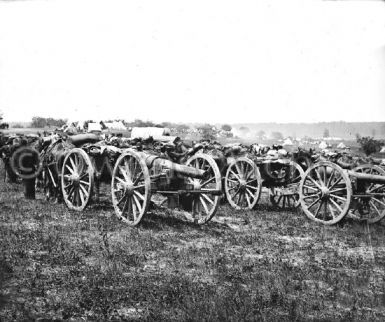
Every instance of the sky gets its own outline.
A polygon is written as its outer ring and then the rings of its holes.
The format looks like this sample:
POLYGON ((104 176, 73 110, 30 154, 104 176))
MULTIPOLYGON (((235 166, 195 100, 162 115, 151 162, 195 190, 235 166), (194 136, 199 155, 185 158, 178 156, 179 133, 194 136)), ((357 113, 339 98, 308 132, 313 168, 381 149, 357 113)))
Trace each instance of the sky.
POLYGON ((215 123, 358 121, 385 121, 385 1, 329 1, 303 0, 266 1, 148 0, 54 0, 0 1, 0 109, 7 121, 30 121, 33 116, 78 119, 138 119, 155 121, 215 123))

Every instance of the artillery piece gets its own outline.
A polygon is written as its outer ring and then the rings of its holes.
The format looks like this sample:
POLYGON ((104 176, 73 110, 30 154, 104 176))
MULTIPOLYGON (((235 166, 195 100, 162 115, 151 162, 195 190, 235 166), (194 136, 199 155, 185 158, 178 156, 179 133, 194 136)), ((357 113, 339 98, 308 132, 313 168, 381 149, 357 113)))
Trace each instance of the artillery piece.
POLYGON ((349 212, 354 217, 358 219, 373 223, 377 222, 385 216, 385 170, 377 166, 369 164, 359 166, 351 170, 345 170, 335 163, 328 161, 322 161, 311 166, 305 173, 300 183, 299 191, 301 207, 307 216, 312 220, 327 225, 335 224, 343 219, 349 212))
POLYGON ((215 146, 208 151, 213 156, 220 167, 223 180, 224 193, 229 204, 236 209, 252 209, 257 205, 260 198, 263 186, 268 189, 270 202, 276 207, 282 209, 295 207, 299 207, 298 188, 300 180, 304 172, 300 165, 286 157, 258 156, 251 151, 253 147, 238 146, 215 146))
POLYGON ((117 160, 113 171, 111 189, 113 206, 119 219, 132 226, 137 225, 147 211, 151 200, 151 195, 156 193, 167 197, 169 208, 180 208, 192 214, 193 221, 201 225, 207 222, 216 214, 219 203, 219 197, 222 192, 220 172, 213 158, 204 154, 194 154, 184 166, 145 152, 139 152, 129 149, 124 152, 117 160))

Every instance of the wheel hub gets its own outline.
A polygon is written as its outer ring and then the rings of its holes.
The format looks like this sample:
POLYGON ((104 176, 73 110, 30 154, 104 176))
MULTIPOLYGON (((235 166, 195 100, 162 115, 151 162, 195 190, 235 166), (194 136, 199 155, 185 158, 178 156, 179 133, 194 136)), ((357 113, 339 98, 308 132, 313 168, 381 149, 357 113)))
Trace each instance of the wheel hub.
POLYGON ((244 190, 246 189, 247 182, 245 181, 247 180, 241 179, 239 181, 239 189, 244 190))
POLYGON ((324 199, 328 199, 330 195, 330 190, 326 187, 322 187, 321 190, 321 198, 324 199))
POLYGON ((79 186, 80 182, 80 176, 76 173, 72 175, 71 175, 70 179, 73 185, 78 186, 79 186))
POLYGON ((128 196, 132 196, 134 193, 134 185, 131 183, 126 183, 124 187, 125 192, 128 196))
POLYGON ((201 190, 201 186, 200 181, 196 180, 194 180, 193 184, 194 190, 201 190))

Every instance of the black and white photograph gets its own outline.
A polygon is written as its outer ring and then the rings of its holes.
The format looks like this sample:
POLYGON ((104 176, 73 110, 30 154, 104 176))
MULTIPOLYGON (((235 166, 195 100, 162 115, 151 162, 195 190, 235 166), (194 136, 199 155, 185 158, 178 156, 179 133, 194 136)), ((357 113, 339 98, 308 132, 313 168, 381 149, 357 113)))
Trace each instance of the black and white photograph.
POLYGON ((205 0, 0 0, 0 322, 22 321, 385 321, 385 0, 205 0))

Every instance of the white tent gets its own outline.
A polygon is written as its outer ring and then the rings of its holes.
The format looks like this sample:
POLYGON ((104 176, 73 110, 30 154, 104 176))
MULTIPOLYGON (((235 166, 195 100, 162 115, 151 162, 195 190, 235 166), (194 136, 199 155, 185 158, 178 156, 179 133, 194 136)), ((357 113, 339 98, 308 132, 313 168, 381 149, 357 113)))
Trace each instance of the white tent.
POLYGON ((337 147, 339 149, 345 149, 346 147, 346 145, 342 142, 338 144, 337 147))
POLYGON ((102 131, 102 127, 100 123, 88 123, 88 132, 100 132, 102 131))
POLYGON ((114 121, 112 122, 105 122, 104 124, 108 129, 113 130, 127 130, 127 128, 123 123, 122 121, 114 121))
POLYGON ((328 145, 325 141, 322 141, 319 145, 318 147, 323 150, 324 148, 325 150, 328 146, 328 145))
POLYGON ((290 138, 286 138, 283 143, 284 146, 292 146, 293 144, 292 140, 290 138))
POLYGON ((146 139, 150 137, 152 137, 156 140, 163 140, 165 136, 169 136, 170 134, 170 129, 166 128, 148 127, 133 127, 132 130, 131 134, 131 138, 139 138, 146 139))
POLYGON ((385 153, 385 146, 383 146, 380 151, 380 153, 385 153))

